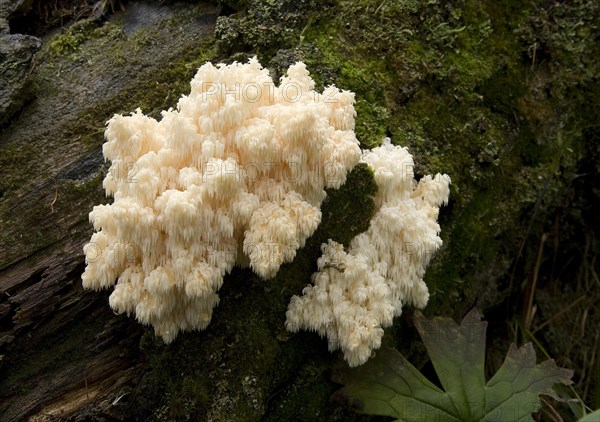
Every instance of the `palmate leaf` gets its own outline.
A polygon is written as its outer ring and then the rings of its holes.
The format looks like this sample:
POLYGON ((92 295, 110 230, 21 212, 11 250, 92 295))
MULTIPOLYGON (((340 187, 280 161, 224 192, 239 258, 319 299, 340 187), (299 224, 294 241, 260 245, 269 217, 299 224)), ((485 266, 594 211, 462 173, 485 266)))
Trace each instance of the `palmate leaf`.
POLYGON ((457 415, 462 420, 480 420, 483 414, 483 408, 485 389, 484 369, 485 349, 485 335, 487 327, 487 322, 482 322, 480 316, 475 310, 465 316, 461 325, 457 326, 453 320, 448 318, 435 318, 429 321, 419 311, 415 315, 415 323, 428 352, 429 356, 442 385, 453 401, 457 415))
POLYGON ((600 420, 600 409, 599 409, 582 417, 578 422, 596 422, 600 420))
POLYGON ((354 409, 362 413, 391 416, 407 422, 430 421, 461 421, 456 415, 455 407, 449 395, 428 380, 395 349, 382 349, 377 351, 376 357, 360 367, 343 371, 337 374, 334 381, 347 385, 335 394, 335 398, 347 400, 354 409))
POLYGON ((415 324, 423 340, 444 391, 428 380, 395 349, 381 349, 375 357, 359 368, 346 370, 337 375, 336 381, 346 386, 335 394, 347 401, 357 410, 363 413, 390 416, 406 422, 441 421, 533 421, 531 414, 539 408, 539 394, 552 394, 552 386, 558 383, 570 383, 572 371, 557 367, 553 361, 549 360, 536 365, 535 353, 530 343, 520 348, 512 345, 502 366, 486 385, 484 377, 485 335, 487 324, 476 310, 472 310, 463 320, 459 327, 449 318, 434 318, 428 321, 419 311, 415 315, 415 324))

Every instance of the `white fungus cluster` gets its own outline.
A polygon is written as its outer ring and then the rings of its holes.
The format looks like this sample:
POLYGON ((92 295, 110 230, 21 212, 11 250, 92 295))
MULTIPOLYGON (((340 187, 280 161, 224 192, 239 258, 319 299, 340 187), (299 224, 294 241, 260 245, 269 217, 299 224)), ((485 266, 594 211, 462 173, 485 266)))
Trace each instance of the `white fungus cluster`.
POLYGON ((303 296, 293 296, 287 311, 286 328, 293 333, 301 329, 313 330, 327 337, 330 351, 341 349, 349 366, 362 365, 370 356, 372 351, 380 347, 384 328, 391 325, 394 317, 400 315, 404 304, 422 308, 428 303, 429 292, 422 278, 432 254, 443 244, 438 235, 440 228, 437 222, 439 207, 448 201, 450 179, 448 175, 425 176, 417 183, 414 179, 412 157, 405 148, 393 146, 387 138, 382 146, 364 152, 362 160, 373 169, 378 189, 375 199, 376 213, 367 231, 353 237, 347 253, 342 245, 331 240, 322 246, 323 255, 318 261, 318 272, 312 275, 312 284, 303 289, 303 296))
POLYGON ((170 343, 180 331, 205 328, 219 299, 217 293, 225 276, 234 265, 249 266, 262 278, 274 277, 281 264, 293 260, 297 250, 316 229, 321 219, 320 205, 325 197, 325 188, 337 188, 344 183, 348 172, 358 163, 361 154, 354 132, 354 94, 331 86, 318 94, 303 62, 292 65, 277 87, 255 58, 245 64, 203 65, 192 80, 190 95, 181 97, 175 110, 164 111, 159 122, 138 110, 129 116, 115 115, 108 123, 103 154, 112 164, 103 184, 107 194, 114 197, 113 204, 96 206, 89 215, 96 231, 84 249, 87 266, 82 278, 84 287, 98 289, 116 285, 110 297, 110 306, 117 312, 134 313, 139 321, 153 326, 157 335, 170 343))

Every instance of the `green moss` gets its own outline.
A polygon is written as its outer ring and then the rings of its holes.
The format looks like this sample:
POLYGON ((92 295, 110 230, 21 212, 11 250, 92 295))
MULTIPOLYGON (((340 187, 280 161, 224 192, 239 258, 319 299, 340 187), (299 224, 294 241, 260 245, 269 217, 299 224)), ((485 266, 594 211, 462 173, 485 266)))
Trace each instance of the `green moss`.
POLYGON ((367 229, 374 212, 373 198, 377 190, 372 169, 365 164, 359 163, 348 175, 346 183, 338 190, 327 190, 328 196, 322 206, 323 220, 314 236, 317 242, 324 243, 330 238, 347 246, 352 238, 367 229))
POLYGON ((86 111, 86 117, 91 118, 100 110, 107 116, 117 113, 127 114, 132 112, 137 108, 143 109, 144 113, 159 120, 161 111, 171 108, 175 108, 180 97, 190 91, 189 83, 200 66, 207 62, 215 59, 215 46, 209 40, 197 44, 174 62, 166 64, 163 69, 153 73, 147 82, 153 89, 141 88, 137 86, 126 88, 121 92, 119 98, 112 98, 107 102, 99 103, 97 107, 86 111), (122 103, 125 97, 126 102, 122 103))
MULTIPOLYGON (((158 402, 154 416, 155 420, 184 420, 200 413, 214 420, 262 420, 264 414, 277 416, 297 409, 299 397, 306 415, 321 413, 325 415, 340 412, 328 403, 328 397, 337 387, 327 379, 327 366, 331 356, 320 338, 304 333, 293 336, 285 331, 284 324, 286 307, 292 294, 298 294, 310 281, 310 276, 316 269, 316 260, 320 254, 320 245, 331 237, 347 245, 352 237, 366 229, 373 212, 372 198, 376 190, 372 172, 367 166, 360 164, 348 175, 347 183, 338 190, 328 190, 328 196, 322 207, 323 216, 321 225, 291 263, 283 265, 274 280, 262 281, 248 269, 237 269, 227 276, 219 293, 221 300, 213 315, 213 320, 206 331, 181 334, 171 345, 163 345, 150 330, 142 338, 140 346, 150 365, 141 390, 158 402), (318 356, 318 360, 308 365, 303 363, 307 356, 318 356), (289 375, 299 370, 300 374, 291 381, 289 375), (312 383, 318 381, 317 389, 312 383)), ((337 420, 347 420, 348 415, 342 412, 337 420)), ((290 420, 301 420, 302 414, 292 417, 290 412, 290 420)))
POLYGON ((301 421, 309 419, 334 420, 345 420, 341 418, 350 416, 332 409, 329 401, 336 388, 329 380, 330 362, 326 360, 319 360, 313 359, 299 367, 293 380, 282 388, 273 399, 273 404, 270 411, 263 420, 268 421, 301 421))
POLYGON ((90 37, 89 25, 85 25, 77 24, 67 29, 57 36, 53 38, 49 45, 50 50, 56 54, 61 55, 74 53, 79 50, 80 46, 90 37))
POLYGON ((88 52, 83 48, 87 42, 93 39, 98 40, 104 47, 111 48, 115 42, 124 40, 125 36, 120 26, 112 22, 102 23, 85 20, 76 22, 51 39, 48 46, 48 52, 57 57, 67 57, 74 61, 81 59, 82 56, 89 56, 88 52))
MULTIPOLYGON (((216 33, 218 43, 191 43, 188 51, 152 74, 141 71, 137 83, 119 87, 118 94, 76 116, 81 128, 60 135, 75 145, 83 145, 91 151, 101 145, 104 121, 114 113, 128 113, 139 107, 156 118, 162 110, 175 105, 199 64, 232 53, 231 59, 257 54, 277 78, 295 60, 304 60, 319 89, 332 83, 356 93, 356 134, 365 148, 377 145, 385 135, 409 149, 415 158, 417 177, 443 171, 453 177, 450 205, 441 210, 440 222, 445 245, 427 270, 426 279, 432 295, 427 312, 458 316, 475 304, 481 307, 500 303, 512 293, 509 286, 516 271, 524 279, 532 263, 520 264, 518 253, 531 254, 527 239, 548 229, 545 219, 576 175, 585 151, 582 144, 597 124, 591 103, 597 94, 597 44, 592 43, 596 5, 584 0, 552 7, 543 2, 527 3, 465 0, 456 2, 418 1, 343 0, 322 4, 279 0, 235 2, 239 13, 220 17, 216 33), (81 137, 82 126, 90 136, 81 137)), ((248 270, 236 270, 225 281, 211 326, 203 332, 181 335, 171 346, 161 345, 149 331, 140 343, 149 367, 137 397, 157 420, 178 420, 205 414, 216 420, 258 420, 266 414, 273 420, 296 420, 308 414, 327 420, 348 420, 349 416, 327 400, 335 386, 327 377, 334 355, 328 353, 326 343, 310 332, 291 335, 284 330, 285 309, 291 295, 300 293, 315 270, 320 244, 330 238, 347 245, 353 236, 366 229, 373 212, 372 197, 376 191, 371 170, 359 164, 339 191, 331 190, 322 206, 323 222, 292 263, 284 265, 273 280, 261 281, 248 270)), ((136 54, 155 41, 151 30, 133 35, 134 46, 120 42, 123 35, 119 29, 101 26, 85 34, 69 30, 56 39, 49 52, 66 58, 51 71, 68 72, 68 61, 94 62, 97 49, 110 47, 115 63, 142 67, 136 54)), ((35 177, 34 157, 40 151, 38 146, 14 148, 0 163, 9 176, 0 181, 3 192, 19 192, 23 179, 16 176, 14 161, 24 163, 24 177, 35 177)), ((92 208, 76 198, 101 195, 100 176, 87 180, 59 181, 56 209, 92 208)), ((27 233, 28 219, 8 240, 16 244, 19 231, 40 247, 57 237, 51 229, 27 233)), ((47 200, 31 217, 40 220, 48 213, 55 186, 48 186, 47 200)))
MULTIPOLYGON (((294 60, 304 60, 318 85, 333 84, 356 92, 357 134, 363 146, 373 147, 385 136, 391 136, 393 142, 408 147, 415 158, 417 176, 444 171, 452 176, 451 207, 442 210, 442 235, 447 245, 434 260, 426 279, 433 289, 431 312, 448 312, 456 301, 468 304, 477 298, 484 304, 502 300, 502 294, 480 295, 484 289, 494 290, 508 277, 507 268, 518 252, 516 244, 526 235, 530 212, 543 195, 542 207, 552 203, 555 193, 568 186, 567 179, 557 174, 560 166, 572 167, 577 159, 565 144, 540 142, 540 130, 550 130, 561 106, 553 100, 540 99, 532 88, 531 66, 524 58, 531 47, 514 33, 529 33, 531 7, 515 2, 498 3, 466 1, 443 5, 435 1, 416 6, 414 2, 340 1, 334 8, 325 11, 304 30, 301 42, 292 50, 279 51, 276 61, 280 69, 294 60), (489 287, 481 284, 482 277, 488 277, 489 287), (451 303, 443 303, 446 297, 452 298, 451 303)), ((558 54, 571 54, 586 39, 587 29, 560 41, 548 32, 552 45, 568 46, 558 54)), ((580 9, 571 8, 567 21, 575 24, 577 17, 587 27, 590 19, 579 16, 580 9)))
MULTIPOLYGON (((533 217, 548 209, 568 183, 567 176, 581 157, 578 147, 582 132, 573 129, 556 131, 552 123, 564 109, 558 102, 574 85, 552 77, 542 82, 560 94, 541 95, 531 75, 532 65, 525 59, 531 46, 525 38, 537 36, 530 32, 530 11, 542 6, 508 2, 392 2, 363 0, 325 5, 318 15, 309 7, 302 19, 292 13, 275 25, 272 17, 281 16, 285 2, 247 3, 245 11, 221 19, 217 32, 221 51, 257 53, 277 77, 296 60, 304 60, 319 89, 331 83, 356 93, 356 132, 363 146, 373 147, 385 136, 410 149, 415 158, 417 176, 445 171, 453 178, 450 206, 442 209, 440 219, 445 246, 434 259, 425 277, 432 293, 428 312, 459 315, 474 305, 498 304, 508 296, 509 272, 521 245, 534 228, 533 217)), ((283 315, 290 296, 299 293, 315 270, 320 244, 329 238, 347 244, 354 235, 366 229, 373 211, 371 199, 376 189, 369 169, 359 165, 349 176, 347 184, 338 191, 330 191, 322 207, 323 223, 292 262, 283 266, 273 282, 262 282, 247 271, 236 271, 226 281, 213 322, 207 332, 185 336, 166 356, 176 356, 177 367, 166 370, 163 364, 156 366, 157 379, 181 366, 192 371, 191 380, 221 368, 227 375, 218 377, 217 385, 206 387, 232 421, 245 416, 251 421, 266 413, 274 420, 297 420, 299 414, 317 415, 332 421, 349 417, 325 400, 335 388, 326 373, 332 358, 324 342, 308 332, 290 336, 283 328, 283 315), (210 369, 202 369, 185 355, 193 350, 210 369), (256 362, 257 354, 274 362, 269 368, 256 362), (246 383, 240 392, 231 385, 246 383), (263 401, 257 408, 252 400, 263 401)), ((565 40, 544 31, 545 42, 562 58, 574 53, 588 32, 584 29, 581 36, 573 33, 565 40)), ((186 381, 173 375, 174 383, 167 388, 165 408, 179 408, 170 398, 186 381)), ((209 405, 207 412, 217 419, 225 417, 209 405)), ((544 78, 544 70, 535 76, 544 78)))
POLYGON ((226 54, 230 54, 236 51, 248 49, 256 53, 271 56, 279 48, 288 48, 297 43, 302 37, 303 28, 309 23, 319 7, 319 3, 313 0, 272 0, 266 1, 251 0, 244 2, 243 8, 236 14, 229 16, 219 16, 215 33, 220 51, 226 54))

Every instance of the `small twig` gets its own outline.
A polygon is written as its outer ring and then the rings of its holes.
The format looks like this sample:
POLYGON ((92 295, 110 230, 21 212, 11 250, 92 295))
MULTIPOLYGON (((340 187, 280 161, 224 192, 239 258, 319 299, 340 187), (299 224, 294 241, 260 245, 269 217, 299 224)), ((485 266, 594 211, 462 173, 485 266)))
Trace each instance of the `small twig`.
POLYGON ((583 295, 566 307, 559 312, 555 314, 550 318, 541 324, 531 332, 532 336, 534 334, 563 314, 567 312, 573 307, 581 301, 586 298, 586 295, 583 295))
POLYGON ((525 235, 522 241, 514 263, 509 282, 509 286, 508 290, 511 291, 513 286, 514 280, 515 275, 517 270, 517 266, 523 253, 526 243, 533 226, 534 221, 541 206, 542 199, 544 198, 545 191, 547 187, 548 183, 548 179, 546 179, 543 186, 538 195, 534 209, 528 224, 525 235))
POLYGON ((544 233, 541 238, 531 284, 530 284, 527 296, 527 300, 525 304, 524 315, 524 326, 526 331, 529 331, 535 313, 533 303, 536 288, 538 279, 539 271, 541 264, 544 247, 547 238, 547 234, 544 233))
POLYGON ((558 422, 564 422, 561 416, 560 415, 549 402, 542 397, 540 395, 540 400, 545 404, 550 413, 550 415, 553 421, 558 422))
POLYGON ((388 0, 384 0, 377 8, 373 14, 376 15, 382 7, 387 1, 388 0))
POLYGON ((309 28, 312 23, 312 18, 309 18, 309 19, 306 25, 302 30, 299 36, 299 40, 298 44, 296 48, 299 50, 305 38, 304 35, 305 31, 309 28))
POLYGON ((55 185, 55 193, 54 198, 50 205, 51 207, 51 213, 54 213, 54 207, 53 207, 57 200, 57 196, 58 194, 57 189, 57 185, 55 185))
POLYGON ((533 71, 535 66, 536 58, 537 46, 537 42, 534 42, 533 46, 532 44, 533 50, 532 57, 531 70, 533 71))
MULTIPOLYGON (((600 331, 596 330, 593 347, 592 347, 589 365, 591 369, 592 373, 597 372, 600 367, 596 361, 598 354, 598 343, 600 331)), ((583 393, 583 397, 587 397, 590 385, 594 377, 593 376, 589 376, 585 378, 583 393)))

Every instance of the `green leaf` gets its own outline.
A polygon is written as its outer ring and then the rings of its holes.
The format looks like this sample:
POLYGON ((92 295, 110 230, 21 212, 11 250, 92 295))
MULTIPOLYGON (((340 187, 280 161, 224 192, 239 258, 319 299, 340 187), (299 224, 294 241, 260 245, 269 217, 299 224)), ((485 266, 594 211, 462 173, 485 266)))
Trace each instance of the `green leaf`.
POLYGON ((375 357, 359 368, 342 371, 335 380, 346 386, 335 394, 350 403, 352 407, 363 413, 391 416, 405 422, 438 421, 533 421, 531 414, 539 408, 539 394, 553 394, 552 387, 558 383, 570 383, 572 371, 560 368, 551 359, 536 365, 535 353, 530 343, 518 348, 512 344, 502 366, 486 385, 484 377, 485 339, 487 323, 483 322, 479 313, 474 309, 464 317, 460 327, 448 318, 434 318, 428 321, 419 311, 415 315, 415 322, 444 390, 439 388, 428 380, 395 349, 385 349, 378 351, 375 357))
POLYGON ((403 421, 412 422, 425 421, 461 421, 455 415, 455 409, 449 396, 425 377, 396 350, 389 348, 383 348, 377 351, 376 356, 366 364, 357 368, 340 372, 334 381, 347 385, 335 394, 334 398, 346 400, 357 412, 395 417, 403 421))
POLYGON ((485 386, 484 371, 486 322, 482 322, 480 314, 474 309, 465 316, 459 328, 451 318, 434 318, 429 322, 419 311, 415 315, 415 324, 422 338, 440 381, 454 403, 456 414, 463 420, 479 420, 483 417, 485 386))
POLYGON ((597 410, 587 415, 586 415, 577 422, 596 422, 600 421, 600 409, 597 410))
POLYGON ((530 342, 519 348, 511 343, 506 359, 498 371, 486 385, 486 416, 485 421, 510 420, 519 421, 533 421, 530 415, 539 409, 540 404, 538 398, 540 394, 553 395, 552 388, 554 384, 561 383, 568 384, 573 371, 557 367, 552 359, 536 365, 535 352, 530 342))

